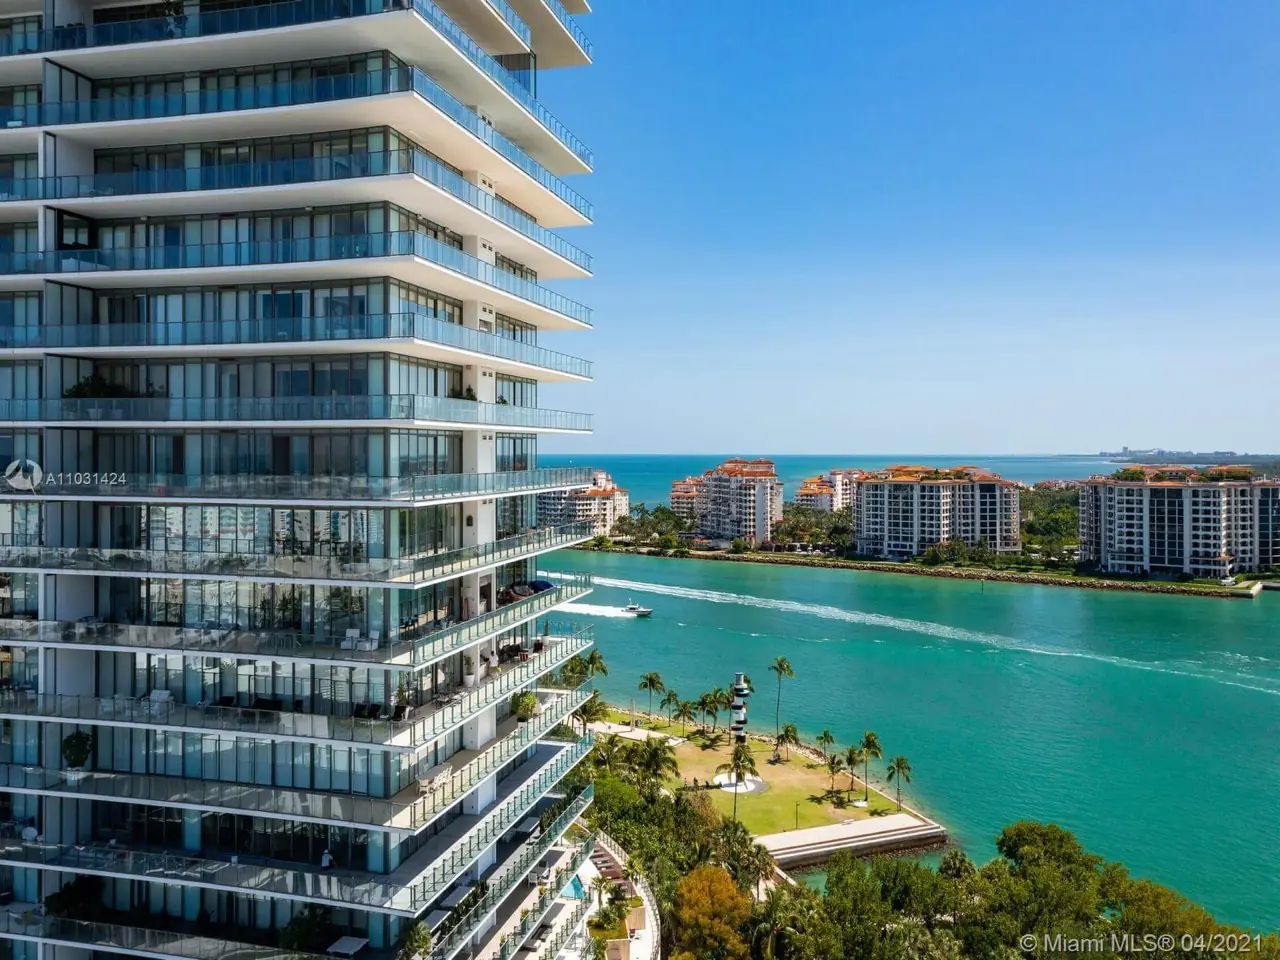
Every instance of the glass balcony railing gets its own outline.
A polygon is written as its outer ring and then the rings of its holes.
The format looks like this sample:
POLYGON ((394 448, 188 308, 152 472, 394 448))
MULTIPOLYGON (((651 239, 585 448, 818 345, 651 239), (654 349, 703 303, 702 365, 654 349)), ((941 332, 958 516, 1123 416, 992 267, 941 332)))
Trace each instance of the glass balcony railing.
POLYGON ((33 911, 19 914, 11 910, 0 913, 0 936, 22 940, 40 939, 57 943, 82 945, 88 950, 98 950, 110 956, 179 957, 185 960, 332 960, 332 956, 308 953, 225 940, 183 932, 61 918, 33 911))
POLYGON ((40 273, 74 274, 103 271, 186 269, 309 263, 318 261, 413 256, 590 326, 591 309, 543 286, 481 260, 425 234, 414 231, 394 231, 382 233, 216 243, 160 245, 138 247, 12 252, 0 254, 0 273, 15 274, 40 273))
POLYGON ((399 586, 422 585, 458 577, 472 572, 562 548, 591 539, 592 524, 581 522, 534 529, 527 533, 487 543, 409 557, 369 558, 362 555, 363 544, 290 544, 264 540, 163 537, 153 538, 151 548, 59 547, 32 545, 24 534, 11 545, 0 546, 0 567, 39 568, 63 572, 84 571, 98 572, 201 575, 218 578, 240 576, 378 582, 399 586), (317 555, 320 549, 330 550, 330 555, 317 555))
POLYGON ((532 960, 550 960, 555 957, 575 933, 591 908, 591 898, 585 898, 561 915, 564 919, 559 922, 552 934, 538 949, 532 960))
POLYGON ((527 48, 532 46, 532 34, 530 29, 524 21, 515 11, 506 0, 485 0, 502 18, 520 38, 527 48))
MULTIPOLYGON (((442 926, 443 934, 437 938, 426 960, 448 960, 475 935, 479 926, 514 890, 529 872, 561 838, 579 816, 584 813, 594 799, 594 784, 589 784, 575 796, 562 813, 536 838, 527 842, 518 852, 506 860, 488 883, 488 889, 484 896, 460 917, 450 917, 442 926)), ((592 833, 574 846, 574 859, 589 856, 595 844, 595 837, 592 833)))
MULTIPOLYGON (((593 153, 527 89, 430 0, 285 0, 234 9, 105 24, 61 26, 17 35, 0 48, 0 55, 146 42, 215 35, 280 27, 389 12, 414 10, 466 58, 513 99, 548 132, 588 166, 593 164, 593 153)), ((531 41, 528 29, 503 0, 497 0, 502 6, 496 8, 509 23, 515 23, 526 45, 531 41)))
MULTIPOLYGON (((204 627, 176 627, 133 624, 18 620, 0 620, 0 645, 23 646, 59 645, 132 650, 147 649, 177 654, 328 660, 421 669, 459 651, 496 636, 557 607, 586 595, 593 589, 590 575, 576 574, 560 580, 555 587, 541 591, 465 621, 453 623, 427 622, 399 627, 386 641, 362 634, 358 637, 326 636, 271 629, 241 629, 214 624, 204 627)), ((244 611, 246 621, 258 611, 244 611)))
POLYGON ((266 344, 395 339, 415 339, 584 378, 593 375, 590 361, 451 322, 430 313, 400 313, 389 314, 317 317, 283 317, 217 320, 183 320, 148 323, 43 325, 0 327, 0 348, 40 348, 225 345, 261 343, 266 344))
MULTIPOLYGON (((504 778, 510 792, 480 818, 461 816, 424 848, 417 851, 393 875, 291 868, 287 866, 133 849, 106 843, 65 844, 0 840, 0 862, 15 866, 131 877, 153 881, 170 880, 261 896, 282 895, 315 902, 374 908, 414 917, 491 844, 500 838, 591 750, 590 737, 538 754, 504 778), (414 863, 430 859, 431 867, 415 873, 414 863)), ((505 781, 498 782, 501 797, 505 781)))
POLYGON ((105 474, 89 472, 69 472, 49 475, 31 496, 53 499, 75 495, 119 499, 164 497, 179 500, 186 498, 215 499, 343 500, 380 501, 422 504, 444 500, 490 498, 518 495, 536 491, 586 487, 592 482, 592 469, 568 467, 494 473, 417 475, 405 477, 209 474, 116 474, 120 481, 107 484, 94 482, 105 474))
MULTIPOLYGON (((539 801, 589 753, 594 740, 589 734, 566 746, 521 786, 504 796, 503 783, 499 781, 499 799, 495 806, 477 819, 464 817, 454 821, 433 840, 444 842, 430 844, 411 858, 429 864, 396 899, 405 905, 424 905, 431 902, 458 879, 482 854, 528 814, 539 801)), ((509 778, 516 781, 520 767, 509 778)), ((525 764, 538 763, 536 758, 525 764)))
POLYGON ((430 792, 404 800, 290 789, 276 786, 97 770, 85 771, 78 779, 68 780, 65 771, 10 763, 0 764, 0 788, 42 794, 160 805, 194 805, 207 809, 286 819, 295 818, 367 826, 412 833, 423 828, 473 789, 547 734, 590 697, 589 690, 540 690, 541 714, 522 724, 513 717, 501 724, 490 742, 480 751, 463 751, 450 758, 457 768, 430 792))
POLYGON ((560 23, 572 37, 589 59, 593 54, 592 44, 574 18, 564 7, 561 0, 542 0, 560 23))
POLYGON ((224 731, 229 730, 246 737, 284 737, 301 740, 357 743, 406 751, 416 750, 517 691, 591 646, 589 633, 550 640, 543 652, 524 662, 487 677, 475 686, 439 694, 434 702, 406 713, 404 719, 372 719, 242 707, 184 703, 123 696, 100 697, 65 694, 39 694, 27 691, 0 691, 0 715, 21 719, 38 718, 60 722, 146 724, 160 728, 224 731))
POLYGON ((414 174, 587 271, 592 268, 592 257, 502 199, 483 190, 424 151, 405 148, 400 150, 287 160, 238 163, 159 170, 142 170, 22 179, 0 179, 0 201, 60 200, 236 189, 306 183, 317 183, 377 176, 414 174))
POLYGON ((0 125, 9 127, 93 123, 186 116, 328 102, 413 91, 587 219, 593 216, 591 204, 501 133, 423 72, 407 66, 384 70, 322 77, 302 81, 269 83, 233 89, 186 91, 180 93, 101 98, 0 107, 0 125))
POLYGON ((366 420, 425 421, 469 425, 573 431, 590 431, 591 415, 506 404, 493 404, 461 399, 399 394, 395 395, 251 398, 86 398, 0 399, 0 420, 67 422, 275 421, 366 420))

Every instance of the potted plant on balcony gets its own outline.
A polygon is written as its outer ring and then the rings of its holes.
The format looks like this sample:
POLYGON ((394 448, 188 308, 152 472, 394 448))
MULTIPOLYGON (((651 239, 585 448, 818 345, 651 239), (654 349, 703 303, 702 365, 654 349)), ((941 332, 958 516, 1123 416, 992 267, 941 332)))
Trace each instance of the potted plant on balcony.
POLYGON ((463 684, 467 687, 472 687, 476 685, 477 677, 475 670, 475 662, 472 654, 463 654, 463 684))
POLYGON ((415 922, 406 928, 400 939, 396 956, 396 960, 416 960, 426 957, 432 946, 432 935, 425 923, 415 922))
POLYGON ((520 723, 525 723, 538 714, 540 704, 537 698, 531 691, 524 691, 514 695, 511 700, 510 707, 511 713, 516 716, 520 723))
POLYGON ((90 759, 94 744, 94 735, 89 731, 77 730, 63 738, 61 749, 62 755, 66 765, 66 779, 70 782, 76 782, 84 776, 84 766, 90 759))

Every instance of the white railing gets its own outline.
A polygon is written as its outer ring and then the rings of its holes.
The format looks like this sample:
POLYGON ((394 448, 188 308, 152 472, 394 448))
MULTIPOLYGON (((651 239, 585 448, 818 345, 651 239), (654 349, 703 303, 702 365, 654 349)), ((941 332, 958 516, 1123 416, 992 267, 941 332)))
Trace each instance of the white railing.
MULTIPOLYGON (((656 898, 644 877, 639 872, 635 872, 632 878, 636 891, 643 901, 652 932, 650 951, 647 958, 635 958, 635 960, 660 960, 661 940, 661 921, 656 898)), ((607 834, 602 831, 597 832, 597 843, 615 857, 620 864, 624 866, 630 861, 629 856, 623 848, 607 834)))

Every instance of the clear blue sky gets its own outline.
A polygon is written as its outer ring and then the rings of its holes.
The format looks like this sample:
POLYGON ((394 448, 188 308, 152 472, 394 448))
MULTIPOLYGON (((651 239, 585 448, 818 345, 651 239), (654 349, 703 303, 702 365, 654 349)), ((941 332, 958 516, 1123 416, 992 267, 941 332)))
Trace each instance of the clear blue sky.
POLYGON ((1280 113, 1280 4, 1272 0, 1064 0, 1045 2, 686 0, 598 0, 582 22, 595 44, 594 67, 544 73, 539 93, 551 109, 596 150, 597 172, 574 183, 596 204, 597 224, 570 236, 596 256, 597 278, 559 287, 595 307, 595 332, 543 338, 548 345, 596 360, 597 384, 543 388, 542 405, 596 413, 594 437, 545 440, 545 451, 658 452, 1076 452, 1130 445, 1273 451, 1280 447, 1273 400, 1280 373, 1280 113))

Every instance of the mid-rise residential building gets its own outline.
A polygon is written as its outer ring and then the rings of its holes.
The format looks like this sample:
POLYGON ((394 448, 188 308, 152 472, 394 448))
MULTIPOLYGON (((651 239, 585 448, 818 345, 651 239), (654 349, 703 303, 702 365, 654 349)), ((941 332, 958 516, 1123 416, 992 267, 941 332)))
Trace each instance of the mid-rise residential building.
POLYGON ((772 461, 765 459, 750 460, 733 458, 699 476, 673 482, 670 500, 673 511, 692 525, 700 536, 715 540, 745 539, 755 544, 771 539, 774 524, 781 520, 783 487, 772 461))
POLYGON ((1080 505, 1081 560, 1105 572, 1136 575, 1151 574, 1222 579, 1237 573, 1280 567, 1280 480, 1256 478, 1248 467, 1228 466, 1201 468, 1177 465, 1144 465, 1127 467, 1109 476, 1093 476, 1082 485, 1080 505))
POLYGON ((538 497, 538 512, 541 522, 559 524, 590 524, 593 536, 605 536, 611 533, 618 519, 630 515, 629 492, 618 487, 609 473, 597 471, 592 474, 590 485, 584 488, 563 488, 540 493, 538 497))
POLYGON ((701 522, 706 510, 706 485, 704 475, 686 477, 682 480, 673 481, 669 499, 671 510, 695 531, 701 527, 701 522))
POLYGON ((856 482, 854 548, 862 555, 901 559, 917 556, 933 545, 952 541, 984 546, 997 553, 1017 553, 1021 548, 1018 484, 976 467, 962 466, 946 469, 909 465, 897 465, 864 473, 856 482))
POLYGON ((838 509, 836 505, 837 497, 835 486, 825 477, 818 475, 805 480, 797 490, 794 499, 795 504, 799 507, 827 513, 833 512, 838 509))
POLYGON ((825 512, 833 512, 847 508, 852 510, 855 505, 859 482, 865 474, 859 468, 831 469, 826 475, 820 475, 807 479, 797 491, 795 501, 798 506, 825 512))
POLYGON ((591 472, 539 469, 542 434, 590 431, 589 417, 539 406, 541 384, 590 380, 591 364, 549 347, 543 335, 588 330, 592 311, 546 284, 591 275, 591 258, 555 229, 589 224, 592 208, 565 180, 592 168, 592 154, 534 94, 540 69, 589 63, 589 45, 574 18, 586 0, 175 0, 13 0, 0 23, 0 462, 17 462, 0 486, 0 822, 0 938, 5 956, 51 960, 128 955, 178 960, 390 957, 408 930, 432 930, 429 960, 547 954, 567 911, 561 895, 592 841, 565 833, 592 798, 571 774, 591 746, 561 724, 588 695, 556 678, 591 637, 538 620, 591 588, 585 577, 539 578, 538 557, 591 537, 590 523, 548 523, 536 513, 539 492, 592 484, 591 472))

